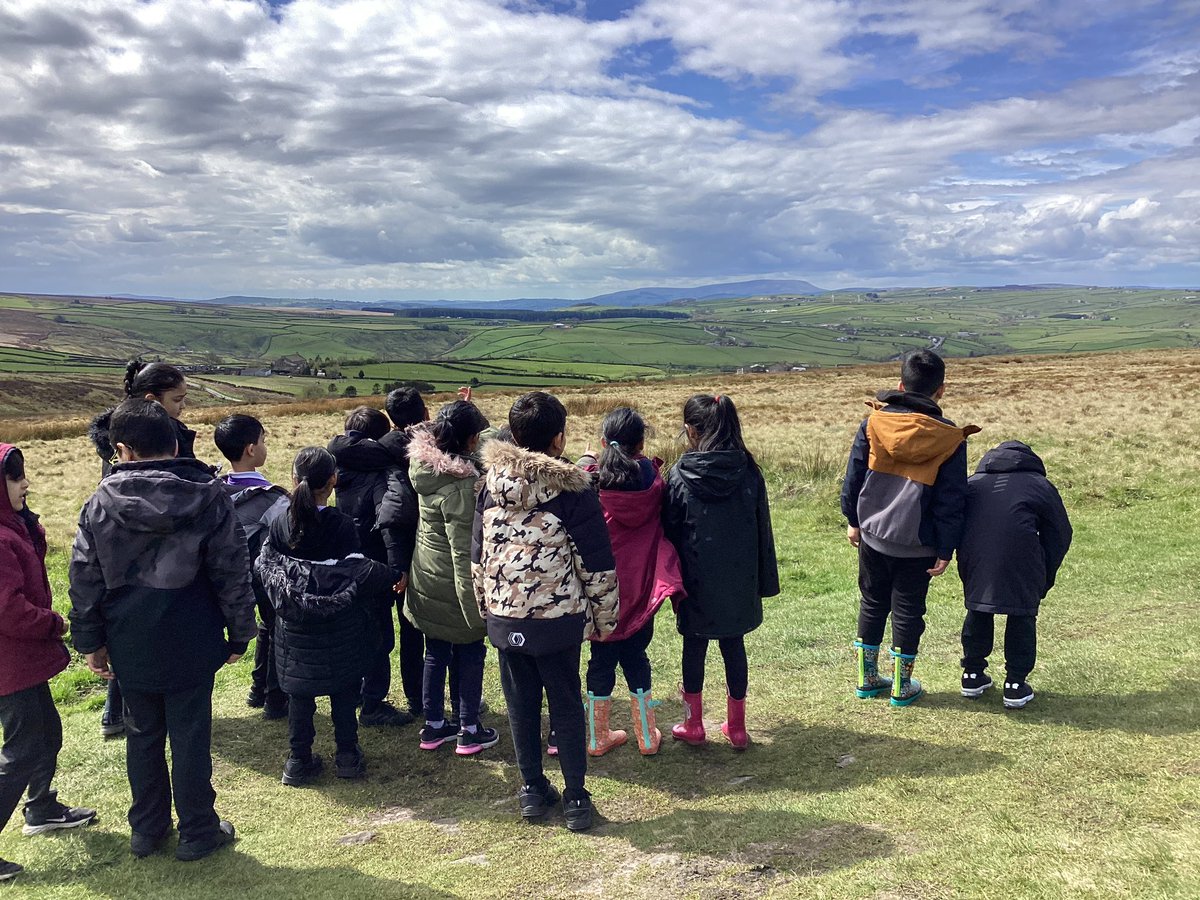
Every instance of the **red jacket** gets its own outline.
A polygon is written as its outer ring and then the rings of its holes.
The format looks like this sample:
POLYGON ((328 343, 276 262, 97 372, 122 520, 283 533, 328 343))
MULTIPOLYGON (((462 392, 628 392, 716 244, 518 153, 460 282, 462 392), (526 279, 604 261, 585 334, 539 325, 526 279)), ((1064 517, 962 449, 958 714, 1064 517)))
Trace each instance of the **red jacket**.
MULTIPOLYGON (((9 502, 7 489, 0 492, 0 696, 7 696, 45 682, 66 668, 70 660, 69 653, 61 638, 66 629, 64 619, 51 609, 51 591, 45 565, 46 543, 44 531, 30 512, 15 512, 9 502)), ((0 442, 0 472, 13 446, 0 442)))

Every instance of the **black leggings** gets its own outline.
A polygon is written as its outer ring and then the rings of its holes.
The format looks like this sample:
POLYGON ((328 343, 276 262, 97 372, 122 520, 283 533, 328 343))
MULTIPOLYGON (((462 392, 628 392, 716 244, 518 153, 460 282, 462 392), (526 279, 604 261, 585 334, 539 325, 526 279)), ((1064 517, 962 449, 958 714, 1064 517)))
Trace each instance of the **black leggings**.
POLYGON ((623 640, 613 641, 590 641, 590 656, 587 668, 587 691, 598 697, 610 697, 615 687, 617 665, 621 666, 631 693, 640 690, 649 691, 651 687, 651 666, 646 650, 653 638, 654 620, 650 619, 643 628, 623 640))
MULTIPOLYGON (((718 639, 719 648, 724 661, 728 694, 734 699, 745 699, 748 686, 748 663, 743 636, 718 639)), ((710 639, 684 635, 682 667, 684 691, 688 693, 700 693, 703 687, 705 672, 705 662, 710 639)))

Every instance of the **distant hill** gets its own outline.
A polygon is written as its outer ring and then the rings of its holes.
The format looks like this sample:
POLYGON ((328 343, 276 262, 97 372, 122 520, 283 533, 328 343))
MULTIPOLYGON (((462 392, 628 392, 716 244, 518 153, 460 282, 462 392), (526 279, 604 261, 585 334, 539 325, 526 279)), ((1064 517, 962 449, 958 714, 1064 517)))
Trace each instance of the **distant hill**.
POLYGON ((647 287, 611 293, 588 298, 588 302, 603 306, 636 306, 661 304, 684 299, 706 300, 735 298, 753 296, 792 295, 812 295, 827 292, 823 289, 803 280, 753 280, 741 282, 711 284, 680 288, 647 287))

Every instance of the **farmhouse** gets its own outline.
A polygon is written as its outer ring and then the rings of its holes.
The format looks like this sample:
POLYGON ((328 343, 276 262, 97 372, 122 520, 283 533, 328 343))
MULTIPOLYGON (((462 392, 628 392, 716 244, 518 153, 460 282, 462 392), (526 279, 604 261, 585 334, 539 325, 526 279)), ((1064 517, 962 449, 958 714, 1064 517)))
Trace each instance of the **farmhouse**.
POLYGON ((273 362, 270 367, 273 374, 288 375, 306 375, 310 370, 308 362, 301 356, 297 354, 281 357, 273 362))

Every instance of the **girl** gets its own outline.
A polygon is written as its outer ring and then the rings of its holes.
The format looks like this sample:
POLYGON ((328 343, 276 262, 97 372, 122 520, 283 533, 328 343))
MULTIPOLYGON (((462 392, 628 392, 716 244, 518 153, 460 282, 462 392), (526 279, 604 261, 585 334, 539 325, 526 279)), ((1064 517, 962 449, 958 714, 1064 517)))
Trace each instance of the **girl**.
POLYGON ((461 399, 443 407, 430 425, 414 429, 408 448, 411 481, 419 500, 419 523, 404 607, 405 617, 425 635, 426 649, 423 689, 425 726, 420 733, 420 749, 432 750, 457 737, 457 755, 474 755, 498 743, 498 732, 481 725, 479 711, 482 693, 486 631, 472 583, 471 544, 475 505, 475 485, 481 473, 471 459, 489 422, 473 403, 461 399), (452 704, 459 712, 459 721, 445 721, 444 697, 447 669, 457 663, 457 696, 452 704))
POLYGON ((276 614, 274 648, 280 688, 287 694, 290 753, 281 779, 285 785, 300 786, 314 779, 324 769, 320 757, 313 754, 315 698, 329 696, 336 745, 335 774, 343 778, 359 778, 365 774, 364 755, 358 743, 357 703, 363 674, 372 661, 379 639, 380 600, 391 587, 387 566, 366 559, 359 551, 359 536, 353 519, 327 505, 337 480, 334 456, 321 447, 304 447, 293 463, 293 491, 287 514, 275 517, 255 568, 276 614))
POLYGON ((646 651, 653 637, 653 617, 667 596, 684 596, 678 556, 673 545, 664 538, 661 516, 665 486, 658 472, 662 461, 644 458, 645 423, 636 411, 622 406, 609 413, 600 427, 603 444, 598 460, 587 455, 579 461, 587 471, 594 472, 616 562, 620 597, 619 616, 616 630, 606 638, 593 638, 587 672, 587 697, 589 732, 588 754, 597 757, 626 742, 626 732, 609 730, 611 695, 616 682, 616 669, 619 662, 630 690, 632 719, 640 753, 647 756, 658 752, 662 736, 655 723, 655 709, 660 703, 651 698, 651 666, 646 651))
MULTIPOLYGON (((179 419, 186 404, 187 384, 185 375, 175 366, 161 362, 146 363, 136 358, 127 364, 124 380, 125 398, 139 397, 160 403, 170 416, 175 430, 178 447, 177 456, 183 458, 195 458, 194 447, 196 432, 186 427, 179 419)), ((108 681, 108 690, 101 720, 101 734, 106 737, 115 737, 124 734, 123 704, 119 683, 114 679, 108 681)), ((116 452, 109 439, 108 431, 112 407, 99 415, 89 425, 89 435, 102 462, 102 477, 107 476, 116 462, 116 452)))
POLYGON ((728 692, 727 720, 720 728, 736 750, 744 750, 750 741, 745 729, 745 698, 749 673, 743 637, 762 623, 762 598, 779 594, 778 573, 765 484, 758 466, 743 442, 738 414, 730 397, 697 394, 686 402, 683 415, 688 448, 668 475, 664 522, 665 532, 679 552, 688 599, 678 606, 677 628, 683 637, 683 697, 687 718, 672 729, 673 738, 697 745, 706 741, 701 707, 705 662, 709 641, 717 639, 724 662, 728 692))
MULTIPOLYGON (((0 492, 0 624, 0 720, 4 741, 0 764, 0 829, 5 825, 28 788, 24 812, 24 833, 29 835, 91 824, 96 816, 95 810, 69 807, 58 801, 52 785, 62 741, 62 726, 47 681, 66 668, 71 658, 61 638, 67 627, 63 618, 51 608, 51 593, 45 565, 46 536, 35 515, 25 506, 29 485, 21 452, 9 444, 0 443, 0 465, 6 490, 0 492)), ((0 882, 11 878, 23 870, 20 865, 0 859, 0 882)))

